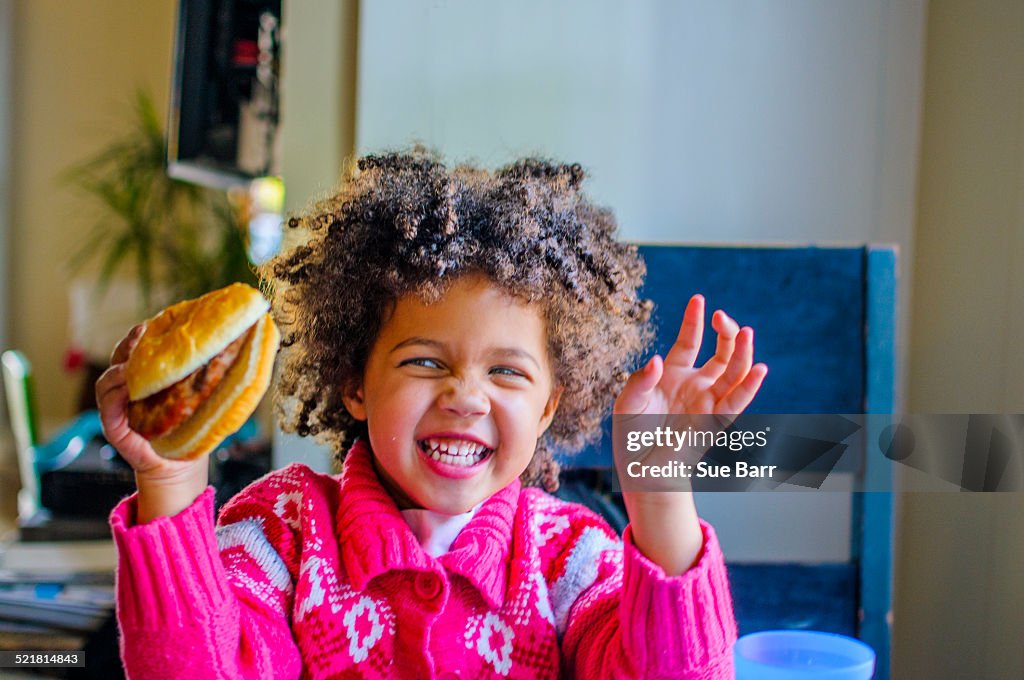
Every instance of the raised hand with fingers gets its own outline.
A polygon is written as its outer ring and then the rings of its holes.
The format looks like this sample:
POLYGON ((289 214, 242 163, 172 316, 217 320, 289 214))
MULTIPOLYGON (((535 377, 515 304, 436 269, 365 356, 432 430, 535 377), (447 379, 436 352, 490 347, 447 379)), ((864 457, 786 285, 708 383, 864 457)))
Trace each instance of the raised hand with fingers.
POLYGON ((712 325, 718 335, 715 354, 701 367, 696 366, 704 328, 705 301, 702 295, 694 295, 688 303, 676 341, 664 359, 657 355, 651 358, 644 367, 632 374, 615 403, 615 414, 739 414, 751 403, 767 373, 767 365, 753 362, 754 332, 750 327, 741 327, 721 309, 712 316, 712 325))
MULTIPOLYGON (((705 302, 702 296, 694 295, 688 303, 676 341, 664 359, 656 355, 630 377, 615 403, 614 435, 616 460, 621 463, 626 457, 620 446, 622 441, 620 429, 628 422, 659 423, 674 415, 715 415, 734 416, 746 409, 757 393, 767 373, 767 366, 762 363, 753 364, 753 329, 740 326, 722 310, 715 311, 711 323, 717 334, 716 352, 702 367, 696 365, 704 329, 705 302), (639 418, 642 416, 661 416, 657 418, 639 418)), ((703 535, 691 493, 675 485, 676 491, 622 490, 630 522, 633 542, 640 551, 671 575, 682 573, 695 564, 701 554, 703 535)), ((647 463, 663 463, 680 455, 669 447, 649 450, 644 455, 647 463)))

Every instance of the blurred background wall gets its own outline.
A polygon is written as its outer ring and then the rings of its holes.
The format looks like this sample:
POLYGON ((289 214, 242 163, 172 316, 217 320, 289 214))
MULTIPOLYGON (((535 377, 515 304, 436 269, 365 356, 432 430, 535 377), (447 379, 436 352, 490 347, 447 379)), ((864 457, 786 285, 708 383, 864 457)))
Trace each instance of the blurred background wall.
MULTIPOLYGON (((10 170, 11 160, 10 148, 11 144, 11 116, 13 89, 11 82, 11 69, 13 26, 13 6, 11 0, 1 0, 0 5, 0 209, 0 270, 0 346, 8 347, 8 326, 10 315, 11 290, 9 272, 9 258, 5 255, 9 252, 10 212, 11 194, 10 190, 11 174, 10 170)), ((2 425, 0 431, 4 431, 5 425, 2 425)))
MULTIPOLYGON (((884 0, 674 3, 581 3, 509 5, 505 3, 285 0, 284 175, 291 210, 332 185, 345 157, 358 150, 407 143, 413 135, 455 156, 492 164, 531 151, 578 160, 590 167, 594 196, 615 208, 628 235, 639 239, 722 241, 896 241, 902 245, 904 403, 910 411, 1024 411, 1024 324, 1020 306, 1024 291, 1024 46, 1024 4, 1014 0, 884 0), (604 31, 604 44, 568 39, 604 31)), ((0 311, 10 344, 25 349, 36 368, 41 412, 50 424, 68 418, 78 384, 59 367, 69 339, 63 257, 87 224, 83 200, 55 181, 60 172, 110 139, 137 84, 149 85, 164 109, 169 85, 175 4, 172 0, 3 0, 0 15, 12 37, 6 98, 11 124, 8 196, 0 195, 8 232, 0 272, 7 268, 0 311)), ((900 497, 893 676, 899 678, 1024 678, 1024 499, 1020 496, 941 495, 900 497)))
MULTIPOLYGON (((1024 3, 1013 0, 930 0, 927 21, 927 51, 916 224, 912 316, 908 361, 908 406, 916 412, 1024 413, 1024 112, 1024 3)), ((1024 678, 1024 493, 1008 494, 906 494, 903 498, 898 548, 894 669, 900 678, 1024 678)))

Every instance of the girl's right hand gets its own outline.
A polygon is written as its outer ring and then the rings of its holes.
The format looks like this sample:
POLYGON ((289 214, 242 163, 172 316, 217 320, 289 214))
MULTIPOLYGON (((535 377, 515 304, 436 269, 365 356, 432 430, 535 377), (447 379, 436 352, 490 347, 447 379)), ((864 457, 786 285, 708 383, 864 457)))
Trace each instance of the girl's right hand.
POLYGON ((95 391, 104 435, 107 440, 134 469, 139 493, 137 523, 143 523, 160 516, 170 516, 188 507, 206 488, 208 481, 208 462, 205 457, 187 461, 172 460, 161 457, 154 451, 149 442, 129 426, 127 412, 129 399, 125 376, 125 365, 132 349, 138 341, 145 329, 145 324, 138 324, 117 345, 112 353, 110 366, 97 381, 95 391))

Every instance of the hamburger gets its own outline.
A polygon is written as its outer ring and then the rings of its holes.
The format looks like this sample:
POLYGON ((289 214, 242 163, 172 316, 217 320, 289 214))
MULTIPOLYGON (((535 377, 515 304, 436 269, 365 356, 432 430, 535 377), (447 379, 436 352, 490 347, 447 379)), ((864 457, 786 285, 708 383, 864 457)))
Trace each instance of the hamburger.
POLYGON ((129 395, 128 414, 129 426, 148 440, 155 451, 165 458, 187 460, 207 454, 228 436, 238 430, 252 414, 269 385, 280 336, 268 312, 269 304, 259 291, 243 283, 236 283, 197 298, 172 305, 147 322, 144 332, 132 350, 125 366, 125 376, 129 395))

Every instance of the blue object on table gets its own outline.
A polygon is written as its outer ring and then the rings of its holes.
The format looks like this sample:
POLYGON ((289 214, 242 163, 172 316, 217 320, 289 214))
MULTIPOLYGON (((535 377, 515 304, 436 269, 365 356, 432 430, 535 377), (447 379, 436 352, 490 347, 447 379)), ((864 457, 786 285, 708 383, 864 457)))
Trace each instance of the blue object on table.
POLYGON ((736 643, 734 653, 736 680, 796 680, 809 678, 832 680, 869 680, 873 677, 875 665, 875 653, 869 646, 853 638, 825 632, 809 631, 780 630, 755 633, 744 636, 736 643))
POLYGON ((45 442, 35 444, 35 466, 38 474, 61 468, 65 466, 77 457, 84 449, 86 443, 101 435, 102 428, 98 411, 94 410, 86 410, 77 415, 60 429, 52 438, 45 442))

